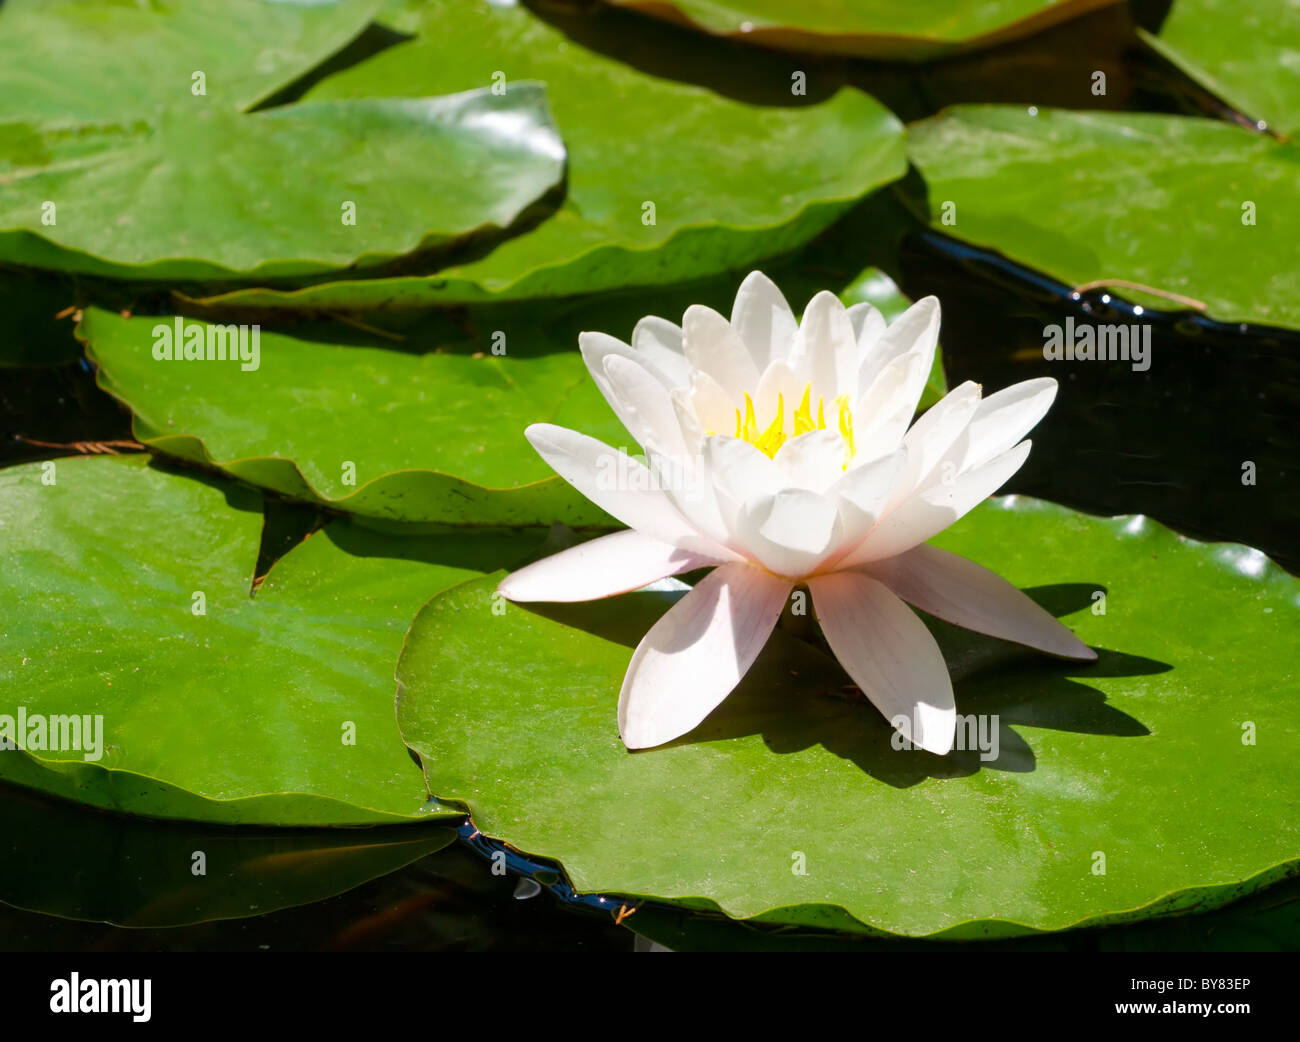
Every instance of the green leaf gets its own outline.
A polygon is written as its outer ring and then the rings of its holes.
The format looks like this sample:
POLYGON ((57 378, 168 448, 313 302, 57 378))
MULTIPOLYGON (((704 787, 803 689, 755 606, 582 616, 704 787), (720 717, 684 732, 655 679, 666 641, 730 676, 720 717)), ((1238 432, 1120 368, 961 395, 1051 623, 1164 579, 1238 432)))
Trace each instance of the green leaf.
POLYGON ((1177 0, 1156 35, 1139 29, 1144 40, 1187 75, 1246 116, 1265 121, 1271 130, 1290 135, 1300 128, 1300 7, 1288 0, 1257 0, 1247 5, 1226 0, 1177 0))
POLYGON ((74 121, 114 123, 126 116, 147 117, 166 107, 194 113, 196 105, 209 104, 230 111, 251 109, 341 49, 365 28, 379 5, 372 0, 187 0, 183 3, 103 3, 96 0, 7 0, 0 9, 0 111, 6 121, 41 125, 74 121), (196 71, 203 73, 204 96, 197 95, 196 71))
POLYGON ((93 812, 65 802, 40 799, 11 788, 0 796, 0 901, 22 909, 68 918, 138 928, 160 928, 260 915, 334 896, 401 868, 454 842, 457 833, 446 827, 374 829, 361 834, 339 830, 234 830, 221 826, 151 821, 93 812), (94 852, 93 871, 75 870, 89 850, 94 852), (195 853, 202 853, 204 872, 196 873, 195 853))
POLYGON ((192 106, 164 109, 155 116, 76 124, 15 121, 0 122, 0 182, 11 182, 0 200, 0 261, 118 278, 173 279, 301 276, 352 266, 366 267, 488 227, 505 227, 563 177, 564 150, 549 117, 542 87, 523 83, 504 97, 485 89, 447 97, 298 104, 245 116, 208 98, 192 98, 192 106))
POLYGON ((632 651, 670 595, 641 593, 587 605, 535 605, 488 617, 495 576, 453 587, 427 603, 412 626, 399 663, 398 719, 405 739, 421 758, 432 793, 467 804, 479 829, 528 853, 560 859, 577 890, 660 898, 695 908, 824 928, 968 938, 1003 936, 1217 906, 1293 871, 1300 858, 1300 794, 1286 784, 1300 746, 1293 640, 1300 584, 1249 547, 1189 541, 1144 518, 1097 519, 1040 501, 1009 497, 984 504, 934 541, 991 568, 1034 596, 1101 652, 1096 664, 1062 662, 931 621, 954 677, 958 711, 998 737, 997 756, 986 761, 969 740, 948 757, 892 748, 892 728, 873 707, 842 695, 847 678, 829 656, 780 629, 741 685, 695 732, 665 747, 630 754, 618 738, 615 703, 632 651))
POLYGON ((1118 0, 996 0, 975 4, 962 0, 932 0, 919 4, 901 4, 893 0, 859 0, 849 5, 840 0, 816 0, 794 3, 789 0, 605 0, 611 4, 691 26, 714 35, 772 48, 878 59, 921 61, 1005 43, 1047 28, 1118 0))
MULTIPOLYGON (((422 307, 442 302, 554 296, 676 282, 746 267, 806 243, 864 193, 905 173, 900 123, 873 99, 851 88, 807 106, 763 107, 734 101, 713 91, 653 76, 582 46, 524 7, 486 4, 472 0, 438 0, 423 7, 423 30, 415 42, 398 46, 321 83, 307 97, 330 99, 438 94, 487 85, 499 73, 510 94, 519 80, 542 80, 568 151, 567 194, 561 208, 530 231, 505 241, 484 256, 431 276, 339 282, 293 292, 242 290, 205 301, 214 306, 353 309, 422 307)), ((737 76, 745 75, 742 60, 732 59, 737 76)))
MULTIPOLYGON (((991 106, 960 106, 909 128, 909 152, 925 180, 930 221, 940 230, 1044 272, 1068 284, 1127 281, 1203 302, 1211 318, 1300 328, 1300 271, 1277 258, 1293 256, 1296 204, 1300 189, 1300 154, 1295 146, 1233 125, 1205 119, 1134 113, 1090 113, 991 106), (941 223, 946 204, 955 221, 941 223)), ((1184 305, 1122 286, 1120 291, 1156 308, 1175 309, 1184 305)))
POLYGON ((136 457, 67 459, 0 470, 0 546, 6 563, 0 586, 4 601, 23 608, 9 614, 0 643, 0 684, 10 737, 20 734, 17 715, 46 719, 46 745, 53 716, 102 717, 102 725, 54 750, 28 746, 0 755, 0 778, 101 807, 159 817, 260 824, 353 824, 421 817, 426 795, 393 721, 393 667, 408 620, 422 601, 441 588, 521 555, 533 538, 510 533, 386 539, 344 520, 331 523, 278 561, 255 596, 250 593, 262 522, 258 497, 235 486, 174 476, 136 457))
MULTIPOLYGON (((563 522, 575 527, 613 522, 553 473, 522 436, 529 423, 551 421, 573 425, 620 446, 632 443, 591 382, 577 350, 577 329, 562 336, 546 331, 548 318, 535 309, 494 311, 489 325, 471 332, 448 325, 418 337, 433 349, 422 355, 381 348, 344 346, 261 331, 256 369, 244 370, 253 361, 158 361, 153 352, 156 328, 174 331, 178 318, 123 318, 108 312, 88 310, 79 331, 99 368, 99 385, 132 408, 136 438, 160 451, 219 469, 260 487, 360 515, 394 521, 483 525, 563 522), (494 355, 492 343, 498 331, 507 354, 494 355)), ((226 329, 190 319, 184 326, 205 331, 226 329)), ((253 334, 245 333, 246 355, 252 359, 253 334)))

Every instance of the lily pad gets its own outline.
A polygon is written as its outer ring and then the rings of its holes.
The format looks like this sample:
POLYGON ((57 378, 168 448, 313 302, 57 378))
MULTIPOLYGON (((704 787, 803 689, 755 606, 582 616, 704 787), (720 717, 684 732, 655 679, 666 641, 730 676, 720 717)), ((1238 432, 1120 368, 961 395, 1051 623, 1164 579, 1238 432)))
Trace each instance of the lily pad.
POLYGON ((174 106, 151 116, 92 123, 32 123, 7 119, 0 127, 0 261, 118 278, 195 279, 301 276, 352 266, 366 267, 488 227, 505 227, 563 177, 564 152, 539 85, 522 83, 504 97, 485 89, 440 98, 380 99, 302 104, 246 115, 208 98, 193 98, 191 107, 174 106))
MULTIPOLYGON (((173 318, 123 318, 108 312, 88 310, 78 331, 99 369, 99 385, 132 408, 135 437, 154 449, 219 469, 248 482, 297 499, 319 502, 354 514, 393 521, 481 525, 561 522, 573 526, 610 525, 610 519, 554 474, 521 436, 527 424, 550 417, 592 418, 617 445, 631 442, 592 384, 576 348, 576 330, 561 342, 536 333, 545 320, 536 312, 493 315, 493 327, 473 332, 446 326, 424 341, 434 349, 420 355, 386 348, 345 346, 261 331, 257 369, 245 370, 243 361, 159 361, 154 357, 155 329, 199 328, 207 341, 210 324, 173 318), (506 355, 493 354, 493 336, 500 332, 506 355)), ((251 359, 252 331, 245 338, 251 359)))
POLYGON ((1257 0, 1247 5, 1226 0, 1177 0, 1156 35, 1139 29, 1144 40, 1186 74, 1240 112, 1281 133, 1291 134, 1300 128, 1300 7, 1288 0, 1257 0))
POLYGON ((106 814, 10 789, 0 802, 0 901, 16 907, 71 919, 102 922, 137 928, 156 928, 255 916, 331 897, 401 868, 453 843, 457 832, 447 827, 374 829, 361 833, 349 830, 236 830, 223 826, 151 821, 106 814), (93 871, 51 873, 51 865, 76 866, 88 850, 95 852, 93 871))
POLYGON ((846 677, 826 654, 780 629, 745 681, 696 731, 661 749, 632 753, 619 740, 614 714, 619 687, 634 646, 673 595, 640 593, 604 602, 492 613, 493 576, 453 587, 428 602, 412 626, 399 665, 398 721, 436 796, 468 805, 478 829, 531 854, 559 859, 577 889, 658 898, 739 918, 911 936, 997 937, 1216 906, 1293 872, 1300 859, 1300 795, 1285 783, 1300 747, 1300 697, 1292 648, 1300 584, 1249 547, 1189 541, 1140 516, 1101 520, 1037 500, 1007 497, 986 502, 933 542, 982 563, 1028 591, 1100 652, 1092 665, 1051 660, 929 620, 954 675, 961 750, 942 758, 894 746, 892 728, 870 705, 845 696, 846 677))
POLYGON ((1198 118, 1122 112, 1093 113, 986 106, 960 106, 909 128, 909 150, 926 183, 929 219, 938 230, 1000 253, 1073 286, 1102 281, 1149 305, 1173 311, 1187 305, 1122 285, 1128 283, 1199 301, 1213 319, 1300 328, 1300 270, 1277 259, 1293 256, 1300 177, 1300 150, 1294 145, 1227 123, 1198 118))
POLYGON ((0 9, 0 110, 6 122, 119 121, 124 115, 149 116, 161 108, 177 107, 193 112, 201 97, 230 110, 248 110, 312 69, 353 40, 371 20, 379 4, 373 0, 191 0, 178 4, 97 3, 92 0, 7 0, 0 9))
POLYGON ((794 3, 789 0, 605 0, 612 4, 699 29, 714 35, 779 49, 840 54, 865 58, 922 61, 1013 41, 1118 0, 999 0, 974 4, 964 0, 932 0, 923 4, 900 4, 891 0, 857 0, 852 4, 831 0, 794 3))
POLYGON ((95 806, 156 817, 254 824, 360 824, 421 818, 426 793, 392 721, 393 667, 409 618, 431 593, 523 554, 536 536, 507 533, 455 534, 415 539, 381 538, 347 521, 335 521, 278 560, 254 597, 251 591, 262 522, 258 496, 233 485, 175 476, 136 456, 75 458, 0 470, 0 543, 6 564, 0 583, 6 602, 22 608, 9 614, 0 643, 0 721, 14 737, 21 712, 28 722, 26 747, 0 752, 0 778, 95 806), (55 717, 91 717, 85 729, 61 722, 54 742, 55 717), (30 739, 41 720, 42 746, 30 739))
POLYGON ((709 90, 656 77, 582 46, 521 5, 493 5, 470 0, 437 0, 423 6, 419 37, 323 81, 306 96, 310 99, 397 97, 445 93, 503 83, 507 98, 522 80, 542 80, 568 152, 567 194, 561 207, 531 230, 501 243, 485 255, 431 275, 340 281, 296 291, 240 290, 205 300, 211 306, 308 309, 418 308, 439 303, 544 297, 676 282, 743 268, 806 243, 869 190, 900 177, 906 169, 899 122, 875 100, 850 87, 817 104, 780 107, 745 104, 709 90))

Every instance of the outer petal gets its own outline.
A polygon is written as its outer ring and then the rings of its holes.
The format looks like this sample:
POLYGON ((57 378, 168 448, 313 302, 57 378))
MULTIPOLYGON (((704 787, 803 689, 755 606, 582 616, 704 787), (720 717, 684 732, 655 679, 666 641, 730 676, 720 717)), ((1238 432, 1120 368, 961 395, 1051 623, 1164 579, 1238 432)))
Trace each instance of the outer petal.
POLYGON ((682 328, 658 316, 648 316, 639 320, 632 334, 631 343, 637 358, 647 364, 652 370, 664 376, 672 388, 689 384, 689 371, 683 350, 683 333, 682 328))
POLYGON ((668 389, 643 366, 620 355, 610 354, 605 357, 603 365, 609 390, 607 396, 624 425, 637 441, 647 450, 682 457, 688 454, 682 426, 668 389))
POLYGON ((744 342, 755 362, 756 367, 761 373, 772 361, 783 361, 787 358, 798 329, 797 321, 786 299, 773 281, 757 270, 749 274, 739 288, 734 302, 731 321, 734 328, 744 342))
POLYGON ((950 751, 954 742, 956 717, 954 694, 945 661, 932 635, 918 617, 880 582, 860 572, 839 572, 812 578, 808 582, 818 620, 833 651, 854 682, 892 724, 900 715, 908 718, 906 733, 915 744, 940 756, 950 751))
POLYGON ((620 734, 628 748, 645 748, 663 744, 692 730, 737 686, 772 632, 792 585, 745 564, 726 564, 712 572, 678 602, 647 633, 633 655, 620 694, 618 713, 620 734))
POLYGON ((591 437, 551 424, 534 424, 526 429, 525 435, 536 450, 557 473, 587 498, 624 524, 660 541, 708 555, 726 558, 733 555, 687 521, 664 493, 656 487, 656 478, 645 464, 591 437))
POLYGON ((886 514, 858 547, 839 563, 846 568, 900 554, 928 540, 952 524, 994 492, 1018 470, 1028 454, 1032 442, 1027 440, 983 466, 959 475, 951 483, 939 482, 912 496, 886 514))
POLYGON ((937 617, 964 628, 1033 647, 1059 656, 1088 660, 1096 659, 1096 653, 1081 642, 1073 633, 1013 585, 995 573, 959 555, 923 544, 901 555, 865 566, 867 571, 908 602, 937 617))
POLYGON ((905 435, 902 443, 908 450, 907 466, 899 478, 890 501, 889 508, 895 507, 925 483, 936 466, 966 429, 980 402, 980 388, 978 384, 968 381, 949 393, 922 416, 905 435))
POLYGON ((736 393, 757 388, 759 370, 747 347, 736 331, 722 315, 703 305, 692 305, 685 313, 683 321, 685 355, 692 370, 703 371, 713 377, 721 387, 729 389, 736 393))
POLYGON ((718 559, 686 551, 635 531, 628 530, 601 537, 567 549, 529 565, 507 576, 498 586, 498 592, 511 601, 522 602, 538 601, 565 602, 594 600, 634 590, 668 576, 718 563, 718 559))
POLYGON ((983 464, 1017 444, 1044 416, 1054 401, 1058 386, 1055 379, 1043 377, 1020 382, 999 391, 980 402, 962 439, 961 456, 956 461, 959 470, 966 470, 983 464))

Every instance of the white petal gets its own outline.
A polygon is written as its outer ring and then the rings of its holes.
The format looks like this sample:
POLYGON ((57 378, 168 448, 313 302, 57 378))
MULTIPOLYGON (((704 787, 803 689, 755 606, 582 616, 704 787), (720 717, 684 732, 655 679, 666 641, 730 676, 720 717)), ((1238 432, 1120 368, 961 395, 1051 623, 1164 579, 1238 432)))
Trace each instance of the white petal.
POLYGON ((949 673, 936 641, 918 617, 880 582, 860 572, 839 572, 812 578, 808 583, 817 617, 833 652, 855 683, 892 724, 900 715, 908 718, 905 733, 913 743, 941 756, 951 750, 955 736, 955 701, 949 673))
POLYGON ((704 305, 692 305, 685 313, 683 321, 685 355, 692 370, 708 373, 724 388, 734 395, 756 388, 760 373, 746 345, 731 325, 722 315, 704 305))
POLYGON ((773 361, 762 373, 753 398, 759 430, 765 430, 776 417, 778 410, 782 412, 786 431, 792 429, 794 412, 798 407, 804 386, 785 361, 773 361))
POLYGON ((820 397, 829 407, 840 394, 856 395, 856 379, 860 366, 856 336, 843 303, 830 291, 821 291, 812 298, 804 312, 792 354, 792 369, 807 382, 811 382, 814 403, 820 397))
POLYGON ((828 429, 817 429, 792 438, 784 443, 773 458, 773 462, 785 475, 787 485, 824 492, 843 478, 846 446, 839 432, 828 429))
POLYGON ((924 361, 919 352, 907 352, 892 361, 877 375, 865 394, 858 398, 853 410, 855 440, 858 457, 876 458, 894 449, 900 444, 915 415, 915 403, 909 396, 909 389, 924 361))
MULTIPOLYGON (((978 384, 968 381, 952 391, 921 416, 906 434, 902 442, 909 452, 907 467, 899 478, 890 502, 890 507, 897 506, 915 490, 921 488, 944 456, 966 429, 980 402, 980 388, 978 384)), ((958 469, 954 466, 949 477, 956 477, 958 469)))
MULTIPOLYGON (((829 495, 837 501, 841 522, 840 546, 835 550, 838 555, 854 550, 868 534, 879 518, 881 511, 906 464, 907 448, 901 447, 893 453, 849 470, 838 482, 830 487, 829 495)), ((824 564, 834 567, 836 560, 832 555, 824 564)))
POLYGON ((692 730, 735 688, 765 644, 780 615, 792 585, 746 564, 726 564, 713 571, 669 610, 644 637, 634 653, 620 692, 618 715, 620 734, 628 748, 645 748, 663 744, 692 730))
POLYGON ((791 350, 798 327, 794 314, 782 293, 771 280, 760 272, 754 270, 741 284, 734 301, 731 323, 746 345, 760 373, 772 361, 784 361, 791 350))
POLYGON ((771 572, 794 579, 810 574, 841 542, 842 525, 836 503, 826 497, 805 489, 787 488, 772 494, 765 494, 749 500, 742 505, 734 523, 732 543, 771 572))
POLYGON ((858 345, 859 357, 864 360, 871 354, 879 338, 887 328, 887 322, 879 310, 869 302, 861 302, 848 307, 847 312, 858 345))
POLYGON ((758 448, 742 439, 724 435, 705 438, 702 450, 703 457, 719 490, 737 503, 742 502, 760 494, 772 494, 790 485, 784 472, 776 463, 758 448))
POLYGON ((686 386, 689 382, 689 371, 684 353, 682 328, 658 316, 646 316, 639 321, 633 331, 631 343, 637 358, 665 377, 671 387, 686 386))
MULTIPOLYGON (((705 435, 731 432, 736 429, 736 406, 727 392, 709 374, 696 371, 692 376, 692 382, 688 390, 676 389, 672 392, 674 402, 681 418, 684 408, 694 417, 696 425, 705 435)), ((686 429, 687 421, 683 418, 682 427, 686 429)))
POLYGON ((1018 470, 1029 453, 1031 442, 1027 440, 1007 452, 982 466, 958 475, 952 482, 940 481, 913 495, 887 513, 859 546, 839 563, 846 568, 902 553, 928 540, 952 524, 994 492, 1018 470))
POLYGON ((962 456, 956 462, 960 470, 978 467, 1018 443, 1044 416, 1053 403, 1058 387, 1056 380, 1044 377, 1020 382, 1003 389, 980 402, 966 432, 962 456))
POLYGON ((591 437, 552 424, 533 424, 526 429, 525 435, 536 450, 557 473, 588 499, 624 524, 658 540, 701 553, 723 557, 732 555, 688 522, 662 491, 656 488, 656 480, 649 468, 639 461, 591 437))
POLYGON ((999 575, 959 555, 923 544, 905 553, 867 566, 868 571, 909 603, 952 624, 1065 657, 1092 660, 1098 656, 1041 606, 999 575))
POLYGON ((643 366, 620 355, 608 354, 603 363, 611 401, 618 401, 616 412, 633 437, 648 451, 683 457, 689 453, 669 390, 643 366))
POLYGON ((913 373, 905 388, 900 393, 900 403, 915 412, 934 360, 942 314, 937 298, 930 296, 918 301, 894 321, 879 338, 859 374, 859 395, 865 394, 878 375, 896 358, 910 351, 918 352, 921 360, 919 370, 913 373))
POLYGON ((498 592, 511 601, 522 602, 540 601, 565 602, 594 600, 638 589, 665 577, 719 563, 718 559, 680 549, 635 531, 628 530, 601 537, 567 549, 529 565, 507 576, 498 586, 498 592))

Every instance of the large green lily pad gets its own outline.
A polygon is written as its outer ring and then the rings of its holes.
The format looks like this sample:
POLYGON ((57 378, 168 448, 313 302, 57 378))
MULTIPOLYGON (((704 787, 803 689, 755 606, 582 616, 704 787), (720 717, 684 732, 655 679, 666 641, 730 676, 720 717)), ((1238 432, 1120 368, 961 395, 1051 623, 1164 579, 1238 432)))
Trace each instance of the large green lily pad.
POLYGON ((415 539, 381 538, 344 520, 331 523, 278 561, 254 597, 251 591, 262 523, 258 496, 236 486, 174 476, 137 457, 67 459, 0 470, 0 544, 6 564, 0 584, 11 610, 0 638, 0 714, 46 720, 47 740, 55 716, 102 717, 101 742, 71 733, 60 749, 26 748, 0 753, 0 778, 96 806, 158 817, 256 824, 357 824, 419 818, 427 794, 393 724, 393 666, 410 616, 433 592, 523 554, 536 538, 507 533, 457 534, 415 539))
POLYGON ((383 828, 374 830, 242 829, 184 822, 160 822, 108 814, 12 789, 0 790, 0 902, 49 915, 140 928, 159 928, 260 915, 334 896, 401 868, 454 842, 457 832, 444 826, 383 828), (51 866, 78 866, 88 850, 94 852, 93 864, 81 871, 51 872, 51 866))
POLYGON ((202 279, 298 276, 353 266, 366 267, 488 227, 505 227, 564 176, 564 149, 550 120, 541 86, 523 83, 504 97, 482 90, 446 97, 301 104, 245 115, 197 97, 190 108, 166 108, 156 116, 90 124, 0 122, 0 182, 8 187, 0 198, 0 259, 17 264, 114 277, 202 279))
POLYGON ((892 0, 856 0, 852 5, 839 0, 815 0, 795 3, 790 0, 606 0, 612 4, 696 28, 711 34, 780 49, 835 53, 867 58, 921 61, 1012 41, 1118 0, 996 0, 974 4, 966 0, 939 0, 902 4, 892 0))
POLYGON ((127 114, 145 117, 164 107, 192 108, 201 98, 237 111, 251 108, 312 69, 353 40, 371 20, 378 5, 376 0, 190 0, 181 3, 107 3, 96 0, 7 0, 0 9, 0 111, 6 121, 113 122, 127 114), (195 72, 202 72, 204 95, 198 95, 195 72))
POLYGON ((491 610, 494 577, 471 581, 434 597, 413 623, 399 666, 398 720, 436 796, 467 803, 480 830, 531 853, 560 859, 578 889, 658 898, 743 918, 918 936, 995 937, 1216 906, 1293 871, 1300 858, 1300 795, 1288 782, 1300 744, 1300 697, 1292 648, 1300 584, 1249 547, 1191 542, 1140 516, 1105 520, 1035 500, 1007 496, 981 506, 933 542, 992 567, 1055 612, 1101 655, 1092 665, 1058 661, 932 622, 954 676, 958 713, 982 719, 998 740, 997 757, 985 760, 970 744, 945 758, 892 747, 890 725, 870 705, 840 697, 846 677, 828 656, 780 631, 738 690, 693 733, 661 749, 630 753, 618 738, 614 706, 631 651, 671 595, 640 593, 597 604, 491 610))
POLYGON ((1300 7, 1289 0, 1253 0, 1248 5, 1228 0, 1177 0, 1156 34, 1138 30, 1148 43, 1190 77, 1241 112, 1278 132, 1290 134, 1300 127, 1300 7))
POLYGON ((567 193, 561 208, 530 231, 499 244, 486 255, 432 275, 335 282, 294 292, 243 290, 209 299, 216 306, 358 309, 420 307, 441 302, 543 297, 641 285, 660 285, 745 267, 802 245, 869 190, 905 173, 900 123, 873 99, 851 88, 813 105, 780 107, 745 104, 706 89, 649 75, 573 40, 521 5, 492 5, 470 0, 437 0, 422 7, 419 37, 323 81, 306 96, 310 99, 371 98, 439 94, 487 86, 498 73, 508 95, 521 80, 542 80, 568 152, 567 193))
MULTIPOLYGON (((960 106, 909 128, 909 150, 926 183, 929 218, 937 229, 971 243, 992 249, 1071 285, 1122 280, 1200 301, 1213 319, 1300 328, 1300 269, 1278 259, 1293 257, 1300 190, 1300 153, 1294 145, 1227 123, 1198 118, 1134 113, 1091 113, 992 106, 960 106), (944 223, 945 208, 956 220, 944 223)), ((1120 287, 1121 294, 1168 310, 1184 305, 1120 287)))

